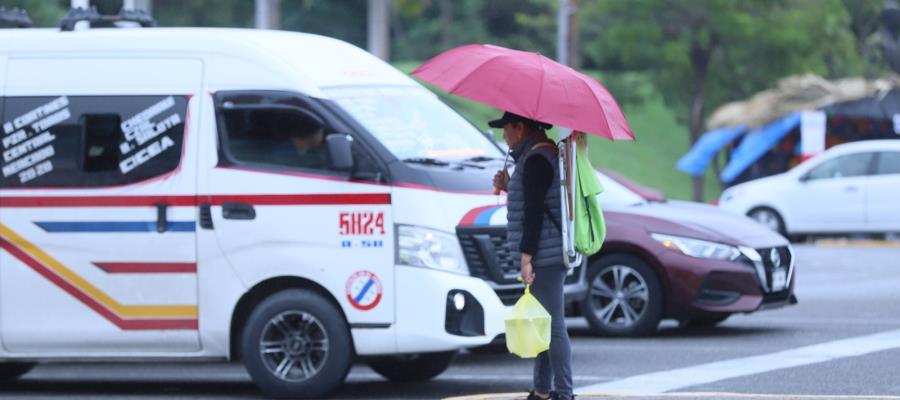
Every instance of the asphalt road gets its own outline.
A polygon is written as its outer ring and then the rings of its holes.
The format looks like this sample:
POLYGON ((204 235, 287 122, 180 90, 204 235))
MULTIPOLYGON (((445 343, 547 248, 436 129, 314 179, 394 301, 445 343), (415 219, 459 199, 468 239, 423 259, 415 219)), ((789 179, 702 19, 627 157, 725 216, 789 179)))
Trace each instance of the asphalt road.
MULTIPOLYGON (((733 317, 713 329, 681 329, 672 321, 665 321, 656 336, 634 339, 599 338, 590 335, 583 320, 570 319, 575 387, 586 393, 602 393, 608 389, 652 393, 661 387, 670 392, 728 392, 770 394, 853 395, 900 395, 900 248, 827 248, 797 245, 798 306, 733 317)), ((0 389, 0 398, 238 398, 242 399, 263 398, 239 364, 43 364, 16 382, 0 389)), ((345 384, 334 394, 335 398, 360 399, 414 399, 523 391, 531 387, 531 362, 505 354, 463 353, 449 370, 429 383, 397 384, 387 382, 363 365, 355 366, 345 384)))

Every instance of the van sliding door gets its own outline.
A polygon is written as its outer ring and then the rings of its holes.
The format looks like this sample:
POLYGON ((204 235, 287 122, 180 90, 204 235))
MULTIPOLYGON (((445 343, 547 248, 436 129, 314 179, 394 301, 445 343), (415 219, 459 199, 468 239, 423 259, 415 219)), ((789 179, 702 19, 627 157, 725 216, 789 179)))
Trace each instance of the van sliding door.
POLYGON ((4 139, 0 193, 0 334, 4 348, 19 354, 99 356, 194 352, 199 350, 196 239, 196 164, 192 138, 187 135, 192 96, 201 90, 202 64, 195 60, 163 59, 118 59, 27 58, 10 60, 7 71, 7 99, 0 131, 4 139))

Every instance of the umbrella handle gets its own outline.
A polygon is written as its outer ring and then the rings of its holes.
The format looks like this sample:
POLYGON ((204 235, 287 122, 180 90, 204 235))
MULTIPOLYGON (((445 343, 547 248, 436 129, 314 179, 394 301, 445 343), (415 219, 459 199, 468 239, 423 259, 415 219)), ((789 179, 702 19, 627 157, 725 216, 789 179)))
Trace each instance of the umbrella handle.
MULTIPOLYGON (((501 170, 506 171, 508 167, 508 162, 509 154, 508 151, 504 160, 503 169, 501 170)), ((501 189, 497 187, 494 187, 493 192, 494 195, 498 195, 499 196, 501 192, 501 189)))

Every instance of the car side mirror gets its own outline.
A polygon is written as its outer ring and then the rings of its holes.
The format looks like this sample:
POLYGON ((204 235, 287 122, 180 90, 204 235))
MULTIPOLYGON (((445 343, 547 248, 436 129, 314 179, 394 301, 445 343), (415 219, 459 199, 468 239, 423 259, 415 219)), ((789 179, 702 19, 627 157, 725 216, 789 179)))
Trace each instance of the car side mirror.
POLYGON ((340 171, 351 171, 353 167, 353 162, 352 147, 353 139, 350 135, 342 133, 335 133, 327 136, 326 141, 328 159, 327 159, 329 169, 340 171))

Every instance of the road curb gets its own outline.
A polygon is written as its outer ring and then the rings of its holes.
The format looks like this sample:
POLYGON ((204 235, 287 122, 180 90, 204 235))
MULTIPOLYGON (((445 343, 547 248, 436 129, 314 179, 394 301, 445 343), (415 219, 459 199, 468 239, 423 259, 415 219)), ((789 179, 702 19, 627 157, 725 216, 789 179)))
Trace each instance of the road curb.
MULTIPOLYGON (((719 392, 674 392, 670 393, 644 394, 600 393, 577 394, 578 400, 606 399, 695 399, 699 398, 714 399, 757 399, 812 400, 900 400, 900 396, 869 396, 841 395, 814 395, 792 394, 766 394, 719 392)), ((528 394, 524 392, 484 394, 444 398, 444 400, 505 400, 524 399, 528 394)))
POLYGON ((900 241, 892 240, 860 239, 818 239, 813 244, 817 247, 856 247, 879 248, 900 248, 900 241))

